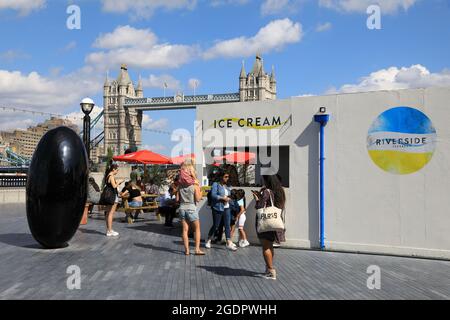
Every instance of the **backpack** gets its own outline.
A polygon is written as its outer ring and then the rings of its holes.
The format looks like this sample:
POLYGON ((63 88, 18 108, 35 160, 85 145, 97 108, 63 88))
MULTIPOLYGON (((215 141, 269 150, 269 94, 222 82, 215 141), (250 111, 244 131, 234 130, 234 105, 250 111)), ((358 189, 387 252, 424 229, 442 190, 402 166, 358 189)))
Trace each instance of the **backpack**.
POLYGON ((212 206, 212 189, 208 191, 207 196, 207 206, 210 207, 212 206))

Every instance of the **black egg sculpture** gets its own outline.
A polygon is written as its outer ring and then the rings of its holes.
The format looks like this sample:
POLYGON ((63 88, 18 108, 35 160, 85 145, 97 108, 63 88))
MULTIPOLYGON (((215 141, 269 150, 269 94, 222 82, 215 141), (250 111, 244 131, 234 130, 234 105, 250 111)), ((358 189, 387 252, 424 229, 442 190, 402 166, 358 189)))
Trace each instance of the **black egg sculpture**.
POLYGON ((26 205, 28 224, 32 234, 36 241, 46 248, 51 249, 66 247, 68 242, 74 235, 80 223, 87 197, 88 165, 87 154, 83 143, 79 136, 71 129, 67 127, 59 127, 47 132, 40 141, 34 153, 29 170, 26 192, 26 205))

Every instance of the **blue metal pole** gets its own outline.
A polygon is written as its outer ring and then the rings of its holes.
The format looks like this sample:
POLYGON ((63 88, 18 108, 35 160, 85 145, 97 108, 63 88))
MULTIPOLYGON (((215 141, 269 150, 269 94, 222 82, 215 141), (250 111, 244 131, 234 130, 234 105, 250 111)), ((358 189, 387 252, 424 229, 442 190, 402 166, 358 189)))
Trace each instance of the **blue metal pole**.
POLYGON ((324 204, 324 159, 325 161, 324 152, 324 129, 325 123, 321 123, 320 126, 320 246, 321 250, 325 250, 325 246, 324 239, 325 239, 324 232, 324 209, 325 211, 324 204))

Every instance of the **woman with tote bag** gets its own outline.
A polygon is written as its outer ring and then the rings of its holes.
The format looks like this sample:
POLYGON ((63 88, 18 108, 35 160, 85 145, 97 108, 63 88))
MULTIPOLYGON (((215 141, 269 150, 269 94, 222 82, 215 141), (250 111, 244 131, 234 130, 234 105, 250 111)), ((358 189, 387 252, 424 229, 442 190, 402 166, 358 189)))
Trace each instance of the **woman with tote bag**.
POLYGON ((257 235, 262 245, 264 258, 266 266, 266 272, 264 276, 267 279, 276 280, 276 271, 273 266, 274 252, 273 242, 285 242, 285 228, 282 213, 285 207, 286 199, 285 193, 280 181, 276 175, 262 175, 264 186, 259 192, 253 191, 256 202, 257 216, 256 221, 257 235))

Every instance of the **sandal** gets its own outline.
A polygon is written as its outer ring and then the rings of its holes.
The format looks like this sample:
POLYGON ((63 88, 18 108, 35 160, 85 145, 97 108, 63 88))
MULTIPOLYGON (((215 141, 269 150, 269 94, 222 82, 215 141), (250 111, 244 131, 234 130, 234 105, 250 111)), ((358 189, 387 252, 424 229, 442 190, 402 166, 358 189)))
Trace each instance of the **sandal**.
POLYGON ((205 252, 199 251, 200 252, 196 252, 195 255, 198 256, 204 256, 205 254, 205 252))
POLYGON ((188 256, 191 254, 189 252, 185 252, 185 255, 188 256))

